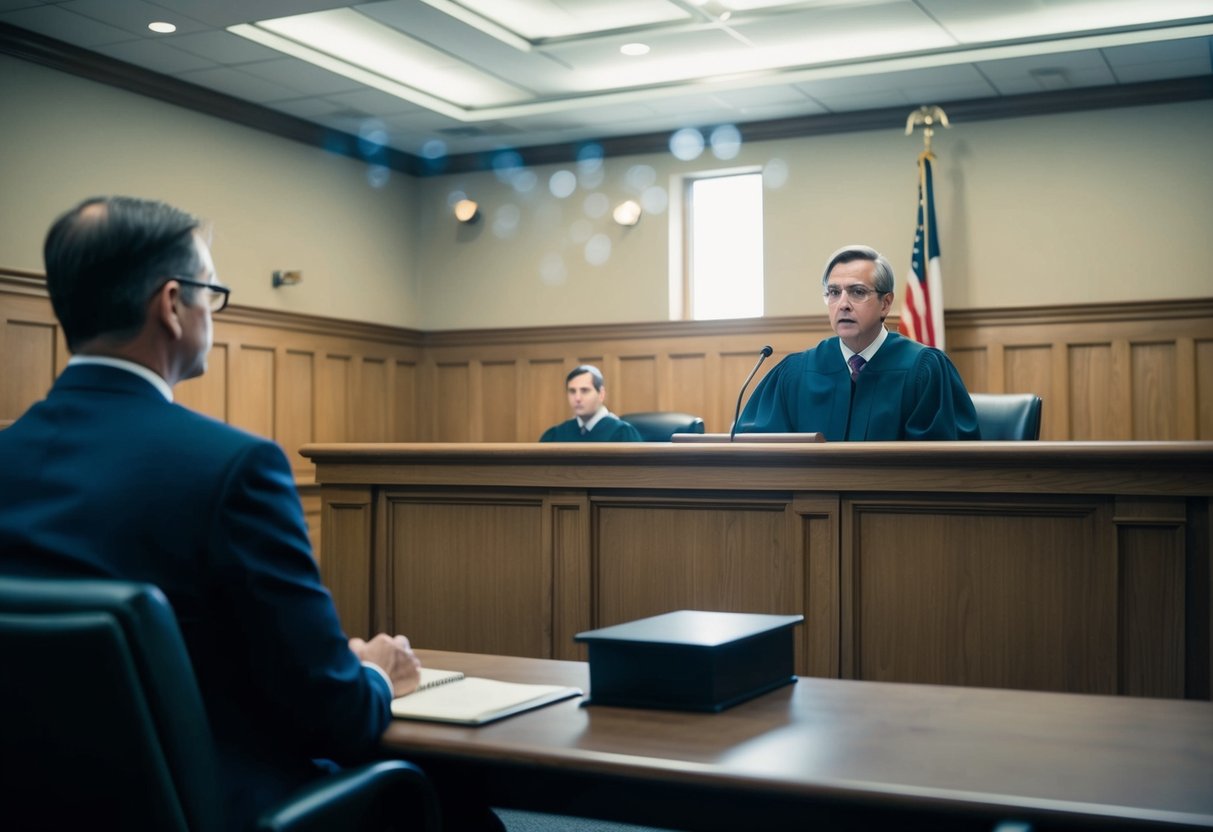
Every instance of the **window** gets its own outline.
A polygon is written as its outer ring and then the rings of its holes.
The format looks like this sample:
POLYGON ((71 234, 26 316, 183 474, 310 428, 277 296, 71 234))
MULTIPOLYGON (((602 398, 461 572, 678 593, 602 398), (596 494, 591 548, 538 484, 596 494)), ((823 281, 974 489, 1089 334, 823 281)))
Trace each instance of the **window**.
POLYGON ((697 320, 762 316, 763 312, 763 182, 761 172, 747 169, 691 178, 686 181, 684 196, 686 216, 685 249, 680 291, 671 295, 681 300, 681 309, 672 309, 673 317, 697 320))

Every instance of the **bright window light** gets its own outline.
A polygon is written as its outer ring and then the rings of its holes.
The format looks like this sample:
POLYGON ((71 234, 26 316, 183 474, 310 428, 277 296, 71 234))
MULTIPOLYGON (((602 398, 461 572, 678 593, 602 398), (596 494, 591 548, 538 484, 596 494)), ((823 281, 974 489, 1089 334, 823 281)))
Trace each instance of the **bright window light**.
POLYGON ((763 232, 762 177, 760 171, 692 179, 688 191, 688 236, 687 290, 691 318, 697 320, 754 317, 763 315, 763 232))

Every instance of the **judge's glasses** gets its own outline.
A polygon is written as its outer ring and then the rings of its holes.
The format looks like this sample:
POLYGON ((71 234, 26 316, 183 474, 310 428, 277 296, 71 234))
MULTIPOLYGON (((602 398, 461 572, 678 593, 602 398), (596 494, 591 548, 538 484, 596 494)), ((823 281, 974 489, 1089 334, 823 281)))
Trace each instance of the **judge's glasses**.
POLYGON ((836 285, 827 285, 823 292, 823 299, 827 305, 833 305, 839 302, 844 294, 848 296, 852 303, 857 305, 866 303, 878 295, 885 294, 866 285, 857 283, 845 287, 836 285))

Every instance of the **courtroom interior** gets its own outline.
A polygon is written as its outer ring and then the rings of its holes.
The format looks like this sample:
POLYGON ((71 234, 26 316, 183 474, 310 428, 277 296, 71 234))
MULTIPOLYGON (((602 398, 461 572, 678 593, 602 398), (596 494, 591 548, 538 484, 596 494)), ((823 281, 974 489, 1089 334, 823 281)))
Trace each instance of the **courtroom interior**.
MULTIPOLYGON (((565 701, 464 740, 396 720, 384 747, 515 809, 675 828, 732 828, 765 799, 771 825, 807 817, 838 830, 888 822, 974 830, 1025 817, 1038 828, 1213 826, 1213 806, 1198 782, 1213 764, 1213 24, 1213 4, 1071 0, 991 3, 982 13, 942 0, 577 3, 441 0, 194 2, 182 0, 0 0, 0 434, 45 396, 72 357, 47 293, 42 243, 53 220, 89 195, 125 194, 168 202, 204 219, 219 283, 231 288, 230 304, 216 315, 208 372, 174 388, 178 404, 281 445, 287 457, 321 576, 348 636, 403 632, 425 656, 530 681, 585 686, 582 632, 682 609, 799 615, 791 659, 801 686, 728 724, 734 744, 696 744, 707 723, 674 715, 656 734, 687 769, 621 758, 646 743, 643 728, 565 701), (897 289, 885 327, 896 334, 907 318, 925 149, 930 150, 945 354, 975 401, 996 408, 1004 394, 1026 394, 1027 426, 972 442, 726 441, 747 396, 780 361, 833 335, 820 270, 838 247, 863 242, 891 260, 897 289), (1090 768, 1061 751, 1073 790, 1022 774, 1020 757, 912 777, 916 718, 946 711, 967 725, 1030 712, 1041 702, 1040 733, 1101 729, 1131 745, 1137 717, 1176 731, 1148 746, 1159 767, 1134 779, 1130 752, 1090 768), (695 314, 694 183, 738 175, 759 177, 756 313, 695 314), (508 100, 457 108, 453 69, 450 99, 339 67, 303 42, 311 15, 318 31, 353 21, 408 36, 424 59, 483 72, 508 100), (827 742, 787 713, 820 701, 847 726, 843 693, 806 683, 856 683, 866 706, 898 710, 889 759, 823 785, 797 750, 794 783, 757 760, 791 742, 827 742), (569 416, 565 375, 584 364, 602 369, 613 415, 635 414, 645 441, 588 446, 535 441, 569 416), (678 60, 718 46, 798 48, 797 57, 761 71, 726 62, 671 81, 678 60), (650 36, 662 62, 623 64, 618 51, 650 36), (562 716, 532 747, 523 729, 549 710, 562 716), (611 789, 633 789, 646 812, 619 809, 611 789), (148 32, 151 11, 180 26, 176 34, 148 32), (1023 795, 985 800, 1004 775, 1023 795), (856 782, 908 776, 903 793, 856 782), (542 90, 535 63, 547 60, 553 88, 542 90), (935 25, 952 40, 930 46, 935 25)), ((506 824, 517 832, 558 828, 521 812, 506 824)), ((953 723, 943 741, 981 757, 953 723)))

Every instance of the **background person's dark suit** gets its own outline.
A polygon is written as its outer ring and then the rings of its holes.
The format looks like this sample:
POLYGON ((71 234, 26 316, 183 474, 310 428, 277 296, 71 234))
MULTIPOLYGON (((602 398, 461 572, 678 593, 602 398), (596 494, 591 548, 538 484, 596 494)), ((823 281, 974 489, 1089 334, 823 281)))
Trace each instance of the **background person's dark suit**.
MULTIPOLYGON (((303 515, 287 460, 278 446, 166 401, 149 382, 120 368, 69 365, 46 398, 0 434, 0 571, 11 574, 104 576, 151 582, 162 589, 173 604, 191 655, 219 751, 219 765, 233 815, 229 829, 249 821, 253 814, 318 772, 311 758, 354 760, 373 750, 389 719, 390 686, 375 670, 364 667, 350 650, 312 558, 303 515)), ((88 697, 88 679, 79 680, 82 701, 88 697)))

